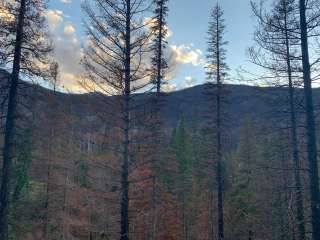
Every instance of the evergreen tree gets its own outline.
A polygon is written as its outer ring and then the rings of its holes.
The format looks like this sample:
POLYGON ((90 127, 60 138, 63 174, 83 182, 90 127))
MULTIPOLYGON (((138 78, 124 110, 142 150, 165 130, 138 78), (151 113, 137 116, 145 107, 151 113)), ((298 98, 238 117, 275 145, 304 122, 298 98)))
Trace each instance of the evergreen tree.
POLYGON ((225 28, 225 21, 223 18, 223 11, 218 3, 214 8, 211 14, 211 20, 209 24, 208 37, 208 42, 207 59, 208 63, 206 69, 209 82, 207 85, 207 91, 206 93, 213 109, 209 109, 210 118, 213 119, 211 129, 214 135, 212 141, 215 148, 214 160, 216 161, 216 169, 215 173, 217 185, 218 223, 218 240, 224 240, 224 218, 223 195, 223 189, 224 181, 222 171, 223 173, 223 162, 222 164, 223 156, 223 126, 225 118, 225 111, 224 107, 225 99, 225 92, 223 89, 223 84, 227 74, 228 67, 225 61, 226 57, 225 45, 228 43, 224 40, 225 28))
POLYGON ((240 131, 240 139, 235 153, 232 157, 235 165, 233 171, 232 185, 230 194, 230 198, 232 209, 235 209, 231 216, 234 225, 233 229, 240 238, 245 239, 249 239, 253 237, 255 232, 254 225, 254 220, 256 216, 257 208, 256 210, 255 196, 256 194, 254 186, 256 184, 255 179, 255 171, 258 156, 257 141, 252 121, 247 117, 242 123, 240 131))
POLYGON ((159 174, 161 157, 163 157, 165 140, 164 142, 164 136, 161 129, 163 127, 161 119, 161 110, 164 100, 164 95, 162 87, 164 84, 167 68, 167 61, 164 52, 167 47, 167 43, 166 39, 168 34, 167 27, 167 23, 166 19, 168 15, 168 0, 153 0, 154 10, 153 16, 151 24, 152 24, 151 30, 154 36, 151 48, 153 55, 151 62, 152 65, 151 70, 151 81, 156 93, 152 97, 150 105, 151 105, 151 110, 149 120, 146 125, 149 125, 151 137, 150 141, 153 142, 147 146, 151 148, 152 168, 152 197, 151 201, 152 215, 152 223, 150 240, 156 239, 158 216, 157 206, 162 204, 159 203, 160 188, 158 176, 159 174))
POLYGON ((182 226, 182 239, 191 239, 191 233, 192 219, 190 213, 193 206, 192 198, 193 192, 192 193, 193 181, 193 176, 194 158, 193 143, 190 134, 188 130, 184 119, 182 119, 175 131, 173 133, 170 148, 176 162, 177 169, 176 170, 174 185, 174 194, 175 194, 180 207, 179 209, 182 226))

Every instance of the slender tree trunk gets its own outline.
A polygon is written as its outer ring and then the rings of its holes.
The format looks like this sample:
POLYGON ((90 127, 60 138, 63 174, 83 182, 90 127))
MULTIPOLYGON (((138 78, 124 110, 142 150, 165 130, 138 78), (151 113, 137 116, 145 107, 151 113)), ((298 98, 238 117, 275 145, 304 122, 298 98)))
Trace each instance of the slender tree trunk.
POLYGON ((150 240, 154 240, 156 235, 157 223, 157 205, 156 207, 157 201, 157 179, 154 172, 154 175, 152 179, 152 214, 152 226, 150 240))
POLYGON ((221 97, 219 91, 220 86, 218 86, 217 101, 217 133, 217 177, 216 175, 218 186, 218 193, 217 191, 218 197, 218 238, 219 240, 223 240, 224 238, 224 216, 223 195, 223 186, 222 165, 222 154, 221 147, 222 149, 221 140, 221 97))
POLYGON ((305 232, 304 213, 303 196, 301 183, 300 170, 300 160, 298 147, 297 128, 297 121, 295 108, 294 101, 294 87, 292 77, 292 69, 290 57, 291 55, 290 50, 290 46, 288 30, 287 25, 287 18, 285 15, 285 25, 286 47, 286 57, 287 69, 289 85, 289 96, 290 112, 291 134, 291 144, 294 167, 294 174, 296 193, 295 192, 296 210, 296 217, 298 226, 298 230, 299 240, 305 240, 305 232))
MULTIPOLYGON (((290 211, 291 207, 289 205, 289 197, 291 193, 292 192, 290 188, 288 188, 289 184, 288 175, 286 170, 288 167, 287 157, 284 151, 281 151, 281 161, 282 175, 281 173, 283 180, 283 189, 285 189, 284 194, 283 192, 284 197, 283 201, 281 200, 284 204, 284 206, 281 206, 281 211, 282 209, 283 213, 281 213, 282 223, 283 221, 282 228, 282 234, 281 232, 282 239, 289 239, 289 236, 292 236, 290 226, 290 217, 291 219, 290 211)), ((287 137, 286 135, 285 138, 287 137)))
POLYGON ((50 142, 47 147, 48 147, 48 151, 47 174, 47 180, 45 198, 44 208, 45 210, 44 224, 43 228, 45 240, 46 239, 48 238, 48 232, 49 214, 49 208, 50 192, 50 188, 51 170, 51 153, 52 155, 51 146, 52 143, 51 138, 52 140, 51 135, 49 142, 50 142))
MULTIPOLYGON (((223 187, 222 164, 222 137, 221 114, 221 87, 220 62, 220 48, 219 35, 217 38, 217 46, 216 44, 217 52, 217 94, 216 98, 217 110, 217 168, 216 177, 218 188, 217 194, 218 196, 218 240, 223 240, 224 238, 224 217, 223 194, 223 187)), ((219 23, 219 19, 217 19, 217 29, 219 29, 220 28, 219 23)))
MULTIPOLYGON (((54 126, 56 118, 53 116, 51 116, 53 120, 50 125, 50 137, 48 146, 48 150, 47 173, 47 179, 44 208, 45 209, 44 226, 44 233, 45 239, 48 239, 49 237, 48 227, 49 225, 49 214, 50 216, 49 203, 50 199, 51 185, 50 183, 52 170, 52 156, 53 152, 52 150, 52 146, 54 143, 55 135, 55 131, 54 126)), ((53 111, 56 111, 55 107, 54 109, 53 107, 53 111)), ((55 112, 52 113, 55 114, 55 112)))
POLYGON ((248 234, 248 238, 249 240, 253 240, 253 231, 251 230, 249 230, 248 234))
MULTIPOLYGON (((155 110, 155 121, 157 121, 160 116, 159 110, 160 111, 161 90, 162 76, 161 72, 162 68, 162 55, 163 41, 162 37, 164 24, 163 23, 163 1, 160 1, 159 24, 158 46, 157 53, 158 53, 157 60, 157 69, 156 84, 157 90, 156 88, 155 110)), ((157 158, 158 154, 156 154, 154 161, 153 171, 152 196, 152 223, 151 236, 151 240, 153 240, 156 238, 157 226, 157 200, 158 196, 157 187, 158 180, 157 178, 158 162, 156 158, 157 158)), ((156 136, 158 132, 156 129, 156 136)), ((157 149, 159 146, 156 145, 157 149)))
POLYGON ((9 92, 7 112, 4 135, 3 160, 2 177, 0 195, 0 240, 8 240, 8 220, 10 205, 10 183, 12 172, 12 160, 14 152, 13 142, 14 138, 15 126, 15 117, 17 106, 17 95, 19 78, 21 57, 21 51, 23 38, 24 22, 26 7, 26 0, 20 0, 20 6, 17 27, 15 46, 14 53, 13 68, 10 85, 9 92))
POLYGON ((208 218, 209 225, 208 230, 209 230, 208 235, 210 240, 215 239, 214 231, 215 229, 214 223, 215 221, 213 205, 213 191, 210 191, 209 194, 209 209, 208 216, 209 220, 208 218))
POLYGON ((124 107, 124 134, 123 159, 122 174, 121 185, 122 189, 121 210, 121 240, 129 240, 129 213, 128 215, 129 207, 129 163, 130 131, 130 98, 131 88, 130 84, 131 78, 131 20, 131 0, 126 0, 126 25, 125 48, 125 84, 124 107))
POLYGON ((66 173, 64 189, 63 190, 63 218, 61 223, 63 240, 66 240, 69 232, 68 233, 68 228, 69 226, 67 222, 66 224, 67 215, 69 214, 68 209, 68 196, 69 178, 69 174, 68 169, 66 169, 66 173))
POLYGON ((311 210, 312 234, 312 240, 320 240, 320 212, 319 179, 318 172, 317 151, 317 147, 315 121, 313 98, 312 86, 311 77, 311 69, 309 60, 308 39, 307 27, 306 14, 306 0, 300 0, 300 17, 301 39, 302 60, 303 66, 303 74, 304 84, 306 120, 307 142, 307 147, 309 167, 310 194, 311 196, 311 210))

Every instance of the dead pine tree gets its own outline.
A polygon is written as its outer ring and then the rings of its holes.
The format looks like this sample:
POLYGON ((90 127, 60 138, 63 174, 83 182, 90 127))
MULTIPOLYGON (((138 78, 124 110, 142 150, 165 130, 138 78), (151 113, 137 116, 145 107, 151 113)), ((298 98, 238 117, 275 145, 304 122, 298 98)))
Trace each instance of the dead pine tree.
POLYGON ((168 0, 153 0, 154 10, 154 16, 151 21, 152 26, 151 30, 153 33, 153 40, 151 48, 153 55, 151 61, 152 65, 151 72, 151 79, 152 85, 155 90, 155 94, 152 97, 151 105, 150 128, 152 146, 149 146, 153 149, 152 152, 152 197, 151 201, 152 215, 151 231, 150 238, 151 240, 156 238, 158 221, 157 217, 158 213, 157 205, 159 204, 159 183, 158 175, 160 166, 161 156, 163 156, 163 147, 164 141, 161 129, 162 128, 160 112, 163 104, 163 86, 165 83, 165 75, 168 69, 167 58, 166 60, 165 50, 167 47, 167 42, 168 32, 166 18, 168 14, 168 0))
POLYGON ((10 191, 11 193, 10 183, 12 176, 12 163, 15 156, 15 136, 17 132, 17 115, 19 91, 19 86, 22 84, 19 79, 21 75, 25 78, 30 77, 36 77, 49 78, 48 74, 50 67, 50 54, 52 47, 46 29, 44 13, 46 6, 44 1, 34 0, 23 0, 19 1, 2 1, 1 11, 6 11, 8 18, 1 18, 0 23, 1 32, 0 41, 0 60, 2 65, 8 67, 11 74, 8 84, 8 89, 6 109, 6 119, 4 129, 4 144, 2 152, 3 163, 0 196, 0 238, 4 240, 8 239, 8 221, 10 205, 10 191))
MULTIPOLYGON (((311 212, 312 234, 312 240, 320 240, 320 202, 319 181, 317 147, 316 129, 315 122, 315 118, 313 96, 311 73, 311 68, 309 52, 309 43, 308 34, 310 33, 308 30, 308 24, 312 18, 307 18, 308 13, 307 10, 307 0, 299 0, 300 31, 301 43, 303 74, 305 105, 306 127, 307 149, 307 157, 309 165, 309 175, 311 202, 311 212)), ((314 16, 313 21, 319 21, 319 17, 318 12, 314 16)), ((309 1, 308 9, 311 11, 310 5, 312 5, 313 1, 309 1)), ((314 4, 320 4, 317 0, 314 4)))
POLYGON ((301 175, 301 164, 298 137, 298 121, 296 101, 296 88, 299 84, 300 68, 300 62, 301 54, 299 48, 300 42, 299 32, 299 23, 296 17, 297 8, 294 0, 277 0, 271 9, 267 13, 263 8, 265 7, 261 2, 260 7, 252 1, 251 4, 254 15, 257 19, 258 23, 254 38, 256 46, 249 49, 249 56, 252 63, 264 69, 268 72, 269 85, 277 86, 281 85, 287 87, 288 96, 285 104, 288 114, 288 120, 290 132, 290 147, 294 172, 296 223, 298 227, 298 239, 301 240, 305 239, 305 221, 304 212, 303 193, 301 175))
POLYGON ((96 0, 92 1, 85 1, 83 5, 83 9, 86 15, 88 42, 82 62, 86 70, 86 78, 88 82, 87 86, 91 86, 95 90, 103 93, 106 95, 116 95, 115 101, 109 101, 110 106, 114 111, 109 113, 116 121, 119 125, 117 127, 121 135, 120 150, 119 156, 122 162, 121 170, 120 189, 121 193, 120 214, 120 240, 128 240, 130 236, 129 207, 130 171, 130 167, 132 163, 135 144, 133 137, 134 123, 135 120, 133 112, 137 109, 133 97, 134 93, 143 91, 149 83, 146 79, 149 75, 146 66, 144 57, 147 51, 146 46, 150 40, 150 34, 145 32, 146 24, 143 20, 145 11, 149 9, 150 5, 147 1, 143 0, 134 1, 128 0, 124 1, 120 0, 96 0))
MULTIPOLYGON (((215 166, 215 172, 212 176, 216 176, 217 194, 218 234, 218 240, 224 240, 224 220, 223 187, 224 183, 223 168, 223 130, 224 112, 225 92, 223 88, 223 84, 228 71, 228 67, 225 61, 226 57, 226 51, 224 47, 228 43, 224 40, 225 28, 225 21, 223 18, 223 11, 218 3, 214 8, 211 14, 211 20, 209 24, 208 36, 207 63, 206 69, 209 82, 207 85, 206 95, 208 96, 208 100, 213 102, 213 109, 209 109, 209 114, 211 115, 213 132, 212 139, 215 150, 214 151, 213 158, 216 163, 215 166)), ((214 239, 213 233, 211 238, 214 239)), ((212 220, 212 224, 214 224, 212 220)))

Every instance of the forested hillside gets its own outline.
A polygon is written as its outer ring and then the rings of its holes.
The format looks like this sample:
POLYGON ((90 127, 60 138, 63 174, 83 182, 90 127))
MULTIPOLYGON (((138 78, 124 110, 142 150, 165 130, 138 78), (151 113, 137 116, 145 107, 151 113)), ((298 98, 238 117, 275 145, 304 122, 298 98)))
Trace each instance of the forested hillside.
POLYGON ((320 240, 320 184, 319 180, 320 114, 320 0, 218 0, 214 1, 154 0, 0 0, 0 240, 320 240))
MULTIPOLYGON (((120 197, 119 174, 121 163, 114 149, 118 147, 119 134, 110 116, 109 121, 102 120, 103 115, 113 111, 99 94, 69 94, 55 93, 42 87, 25 84, 23 90, 28 89, 32 98, 26 99, 25 114, 27 125, 20 134, 19 142, 22 146, 14 163, 14 173, 17 177, 13 183, 13 204, 10 219, 12 224, 11 235, 12 239, 114 239, 118 237, 120 213, 119 205, 120 197)), ((246 239, 250 236, 256 239, 289 239, 296 233, 295 210, 293 202, 293 165, 288 147, 288 132, 285 107, 278 101, 284 98, 285 88, 264 88, 236 85, 227 85, 229 99, 234 103, 229 108, 228 136, 225 140, 225 155, 223 162, 225 205, 228 239, 246 239)), ((203 96, 204 84, 181 91, 168 93, 160 115, 164 122, 161 130, 165 136, 165 144, 159 172, 160 183, 157 239, 181 239, 184 235, 191 239, 211 239, 210 218, 217 210, 212 208, 210 203, 217 197, 208 190, 217 187, 211 176, 216 164, 208 159, 209 154, 205 137, 206 102, 203 96)), ((148 239, 148 227, 152 216, 150 167, 146 151, 136 152, 142 159, 134 159, 130 164, 131 171, 130 180, 135 187, 129 194, 134 211, 130 212, 131 232, 134 239, 148 239)), ((139 94, 134 97, 139 101, 145 101, 152 96, 139 94)), ((145 146, 147 142, 139 137, 138 148, 145 146)), ((299 133, 299 142, 303 146, 304 140, 302 129, 299 133)), ((144 136, 146 129, 142 128, 135 134, 144 136)), ((316 100, 320 96, 320 92, 316 89, 315 94, 316 100)), ((308 193, 303 196, 308 200, 308 193)), ((304 180, 308 176, 303 174, 304 180)))

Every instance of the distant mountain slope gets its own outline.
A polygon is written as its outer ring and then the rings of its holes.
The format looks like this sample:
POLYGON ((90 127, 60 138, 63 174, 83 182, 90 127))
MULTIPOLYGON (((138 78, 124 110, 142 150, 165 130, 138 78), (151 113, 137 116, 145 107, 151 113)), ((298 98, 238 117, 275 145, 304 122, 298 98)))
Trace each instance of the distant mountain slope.
MULTIPOLYGON (((96 93, 76 94, 57 93, 37 85, 21 84, 20 93, 31 97, 19 99, 27 106, 24 111, 30 111, 28 121, 20 120, 30 131, 22 131, 19 139, 29 139, 26 154, 18 148, 16 153, 24 156, 21 161, 30 160, 30 165, 26 170, 29 177, 27 184, 27 194, 23 193, 19 203, 14 206, 16 214, 14 223, 18 233, 25 240, 43 239, 43 229, 45 216, 49 215, 50 239, 60 239, 61 232, 68 239, 77 239, 81 240, 94 239, 110 231, 110 239, 117 239, 120 195, 118 194, 121 159, 118 154, 121 149, 119 145, 120 139, 118 130, 112 128, 113 118, 117 111, 114 106, 108 104, 108 101, 114 101, 118 97, 106 97, 96 93), (24 159, 27 155, 32 159, 24 159)), ((227 131, 232 143, 231 148, 237 146, 239 135, 239 128, 242 121, 249 115, 254 118, 259 126, 275 126, 274 121, 286 123, 285 102, 287 95, 287 88, 265 88, 241 85, 225 85, 228 93, 228 126, 227 131)), ((203 93, 204 85, 194 87, 166 94, 162 115, 165 126, 163 130, 170 135, 170 131, 175 127, 182 117, 189 123, 194 121, 200 124, 204 122, 204 115, 208 108, 207 100, 203 93)), ((0 86, 4 86, 9 76, 8 72, 0 71, 0 86)), ((297 89, 298 102, 301 106, 300 111, 304 109, 301 101, 302 89, 297 89)), ((316 104, 320 99, 320 89, 314 89, 316 104)), ((141 94, 134 97, 140 102, 147 99, 147 95, 141 94)), ((141 169, 136 170, 136 175, 141 176, 141 172, 148 170, 144 165, 141 169)))
MULTIPOLYGON (((233 126, 237 126, 241 119, 248 114, 264 119, 269 118, 273 115, 281 108, 285 107, 285 100, 288 94, 286 88, 270 87, 260 87, 244 85, 226 85, 228 106, 227 111, 231 122, 233 126)), ((170 127, 174 127, 182 116, 187 119, 196 119, 201 121, 207 108, 207 101, 204 95, 204 84, 193 87, 173 92, 167 93, 163 110, 163 119, 170 127)), ((73 106, 75 114, 84 117, 94 115, 94 109, 102 111, 111 107, 109 106, 102 106, 101 96, 95 93, 81 94, 57 93, 54 97, 59 103, 69 103, 73 106)), ((36 92, 45 103, 47 94, 52 94, 52 91, 35 84, 32 95, 36 92)), ((315 103, 319 102, 320 98, 320 88, 314 88, 314 95, 315 103)), ((2 84, 9 75, 6 71, 0 69, 0 77, 2 84)), ((302 98, 302 89, 296 89, 298 101, 303 109, 302 98)), ((146 99, 144 94, 139 94, 139 98, 146 99)), ((27 86, 31 86, 28 82, 27 86)))

